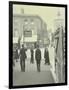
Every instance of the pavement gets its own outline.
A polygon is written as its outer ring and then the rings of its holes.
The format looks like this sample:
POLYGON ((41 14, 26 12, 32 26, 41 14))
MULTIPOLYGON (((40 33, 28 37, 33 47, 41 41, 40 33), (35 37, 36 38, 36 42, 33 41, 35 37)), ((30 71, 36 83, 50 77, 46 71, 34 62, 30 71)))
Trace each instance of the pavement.
POLYGON ((14 68, 13 69, 13 84, 14 86, 25 85, 30 85, 43 84, 54 83, 54 80, 52 74, 50 70, 51 69, 51 65, 47 65, 47 63, 45 66, 44 62, 45 63, 43 59, 41 62, 41 72, 37 72, 36 62, 35 60, 34 64, 30 64, 30 59, 27 59, 26 62, 26 67, 25 72, 21 72, 20 63, 20 61, 19 61, 16 63, 14 68))
POLYGON ((47 71, 37 72, 19 72, 15 71, 17 72, 13 72, 13 84, 14 86, 25 85, 30 85, 43 84, 49 84, 54 83, 54 80, 52 76, 51 71, 47 71))
MULTIPOLYGON (((54 79, 52 75, 51 70, 52 66, 51 65, 47 65, 46 63, 46 65, 44 64, 45 62, 44 58, 41 59, 41 72, 37 72, 36 61, 34 58, 34 64, 31 64, 30 61, 30 57, 27 57, 25 64, 26 65, 25 72, 21 72, 20 61, 19 59, 18 62, 15 63, 15 67, 13 67, 13 84, 14 86, 23 85, 29 85, 42 84, 54 83, 54 79)), ((49 48, 49 49, 50 55, 50 59, 54 60, 53 59, 52 55, 53 56, 52 54, 51 56, 52 52, 51 48, 49 48)), ((28 56, 30 56, 30 52, 29 51, 27 52, 28 56)), ((42 52, 42 57, 45 57, 43 56, 44 54, 42 50, 42 52)))

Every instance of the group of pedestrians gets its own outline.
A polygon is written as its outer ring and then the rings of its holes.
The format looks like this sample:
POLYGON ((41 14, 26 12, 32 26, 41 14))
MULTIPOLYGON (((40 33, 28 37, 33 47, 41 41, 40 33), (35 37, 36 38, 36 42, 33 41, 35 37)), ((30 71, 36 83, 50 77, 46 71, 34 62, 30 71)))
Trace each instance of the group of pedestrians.
MULTIPOLYGON (((16 54, 17 56, 16 61, 17 63, 17 58, 20 58, 20 61, 21 71, 25 72, 25 62, 27 57, 26 53, 27 49, 24 48, 24 45, 22 45, 22 48, 21 48, 18 56, 17 52, 17 48, 16 50, 16 54)), ((41 51, 39 47, 39 45, 37 45, 37 47, 35 51, 35 57, 37 69, 38 72, 40 72, 41 58, 41 51)), ((45 48, 44 55, 45 60, 45 64, 50 64, 49 59, 49 53, 47 48, 45 48)), ((33 65, 34 61, 34 53, 33 49, 29 50, 31 51, 31 54, 30 63, 32 63, 33 65)))

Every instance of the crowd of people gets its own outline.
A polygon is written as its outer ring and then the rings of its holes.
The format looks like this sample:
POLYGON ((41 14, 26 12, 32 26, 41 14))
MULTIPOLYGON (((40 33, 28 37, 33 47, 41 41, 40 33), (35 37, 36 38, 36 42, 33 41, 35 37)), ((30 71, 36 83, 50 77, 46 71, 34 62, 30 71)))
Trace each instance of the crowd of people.
MULTIPOLYGON (((21 71, 24 72, 25 72, 25 62, 27 58, 26 51, 28 50, 24 47, 23 43, 22 46, 20 50, 19 51, 17 47, 16 49, 14 57, 15 55, 15 57, 13 60, 13 65, 15 66, 14 60, 15 60, 17 63, 19 58, 20 59, 20 63, 21 71)), ((40 70, 41 60, 41 51, 39 47, 39 45, 37 45, 35 52, 35 57, 37 69, 38 72, 42 71, 40 70)), ((44 53, 45 64, 50 64, 49 57, 49 53, 48 48, 45 48, 44 53)), ((30 63, 34 64, 34 51, 32 47, 30 50, 31 54, 30 63)))

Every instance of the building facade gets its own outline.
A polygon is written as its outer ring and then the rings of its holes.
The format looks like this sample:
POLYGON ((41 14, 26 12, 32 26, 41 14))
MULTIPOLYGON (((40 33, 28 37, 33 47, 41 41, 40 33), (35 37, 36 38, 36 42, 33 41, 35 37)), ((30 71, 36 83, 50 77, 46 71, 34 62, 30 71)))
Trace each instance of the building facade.
POLYGON ((20 47, 22 43, 23 44, 28 48, 32 48, 30 47, 36 48, 37 43, 40 47, 43 47, 49 44, 49 40, 47 30, 47 26, 45 22, 38 16, 34 15, 36 16, 30 15, 13 15, 13 44, 17 44, 16 43, 20 44, 19 47, 20 47))
POLYGON ((55 51, 55 64, 54 62, 55 71, 56 79, 58 83, 62 83, 65 82, 65 58, 64 53, 65 45, 64 47, 65 41, 64 43, 65 31, 64 20, 63 19, 58 17, 59 18, 55 19, 55 29, 54 27, 55 31, 53 34, 53 40, 55 51))

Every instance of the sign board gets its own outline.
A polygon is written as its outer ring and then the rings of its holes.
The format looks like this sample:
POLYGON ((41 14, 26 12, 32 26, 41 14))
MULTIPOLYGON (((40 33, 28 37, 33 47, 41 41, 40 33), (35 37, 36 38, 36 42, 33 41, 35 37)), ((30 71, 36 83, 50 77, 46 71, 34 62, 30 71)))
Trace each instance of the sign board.
POLYGON ((32 37, 32 31, 24 31, 24 37, 32 37))

